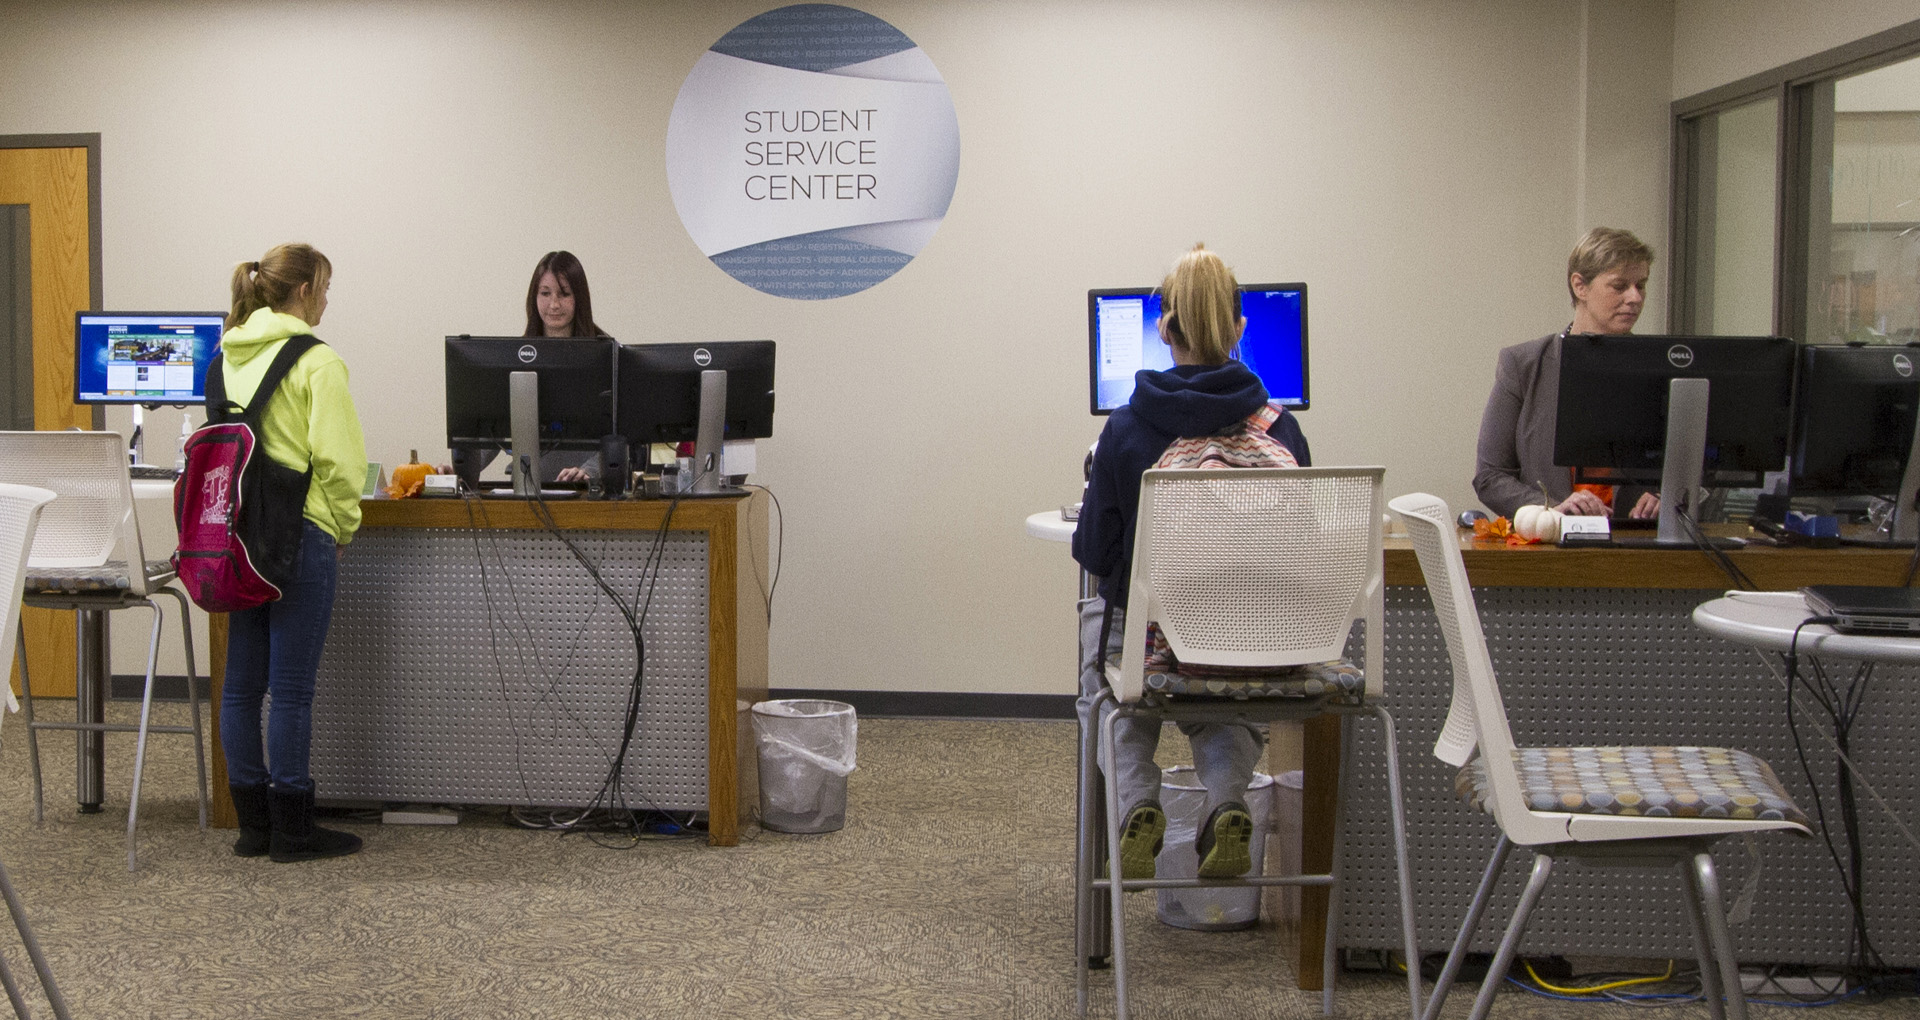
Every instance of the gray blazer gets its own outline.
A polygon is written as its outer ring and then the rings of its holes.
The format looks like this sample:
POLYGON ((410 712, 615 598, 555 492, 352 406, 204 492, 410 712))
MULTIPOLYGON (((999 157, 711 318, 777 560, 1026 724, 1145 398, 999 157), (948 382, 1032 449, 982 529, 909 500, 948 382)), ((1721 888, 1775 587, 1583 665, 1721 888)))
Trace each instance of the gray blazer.
POLYGON ((1474 489, 1481 502, 1494 514, 1510 517, 1520 506, 1539 500, 1541 484, 1557 504, 1572 493, 1571 470, 1553 464, 1560 366, 1561 334, 1554 334, 1500 350, 1494 384, 1485 409, 1478 437, 1474 489))

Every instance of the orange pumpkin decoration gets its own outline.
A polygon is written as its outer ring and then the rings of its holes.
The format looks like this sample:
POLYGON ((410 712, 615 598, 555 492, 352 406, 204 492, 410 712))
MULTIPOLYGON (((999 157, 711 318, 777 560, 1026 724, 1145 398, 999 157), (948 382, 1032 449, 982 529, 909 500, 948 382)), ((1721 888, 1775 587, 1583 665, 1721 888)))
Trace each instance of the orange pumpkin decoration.
POLYGON ((419 461, 417 450, 410 450, 410 459, 408 463, 397 466, 392 472, 388 495, 393 498, 406 498, 418 495, 423 490, 425 477, 436 473, 433 467, 419 461))

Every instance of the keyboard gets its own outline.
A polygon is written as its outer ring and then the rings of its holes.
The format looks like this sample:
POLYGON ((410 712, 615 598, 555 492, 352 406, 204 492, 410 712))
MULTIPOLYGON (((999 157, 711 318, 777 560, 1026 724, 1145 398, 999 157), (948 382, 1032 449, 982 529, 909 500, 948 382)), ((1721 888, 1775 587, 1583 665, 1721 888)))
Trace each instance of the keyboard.
POLYGON ((174 481, 177 477, 176 471, 172 468, 149 465, 135 465, 130 467, 130 477, 134 480, 151 480, 174 481))

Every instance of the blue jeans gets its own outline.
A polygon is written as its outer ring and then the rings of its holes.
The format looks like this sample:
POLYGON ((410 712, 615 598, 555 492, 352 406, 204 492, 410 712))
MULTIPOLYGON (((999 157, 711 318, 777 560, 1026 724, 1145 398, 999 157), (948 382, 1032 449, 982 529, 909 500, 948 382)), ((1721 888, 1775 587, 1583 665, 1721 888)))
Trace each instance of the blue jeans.
POLYGON ((319 662, 330 623, 337 573, 335 540, 312 521, 304 521, 296 579, 283 587, 281 599, 229 615, 227 652, 220 721, 221 740, 232 785, 272 787, 305 791, 313 786, 309 771, 311 709, 319 662), (262 736, 262 702, 270 698, 264 746, 262 736))

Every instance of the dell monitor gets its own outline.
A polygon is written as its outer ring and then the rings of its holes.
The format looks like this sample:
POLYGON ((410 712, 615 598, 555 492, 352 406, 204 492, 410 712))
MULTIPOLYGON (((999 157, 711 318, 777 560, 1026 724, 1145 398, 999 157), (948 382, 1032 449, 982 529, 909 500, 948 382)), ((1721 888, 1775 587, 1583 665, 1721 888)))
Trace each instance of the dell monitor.
POLYGON ((719 444, 724 440, 770 438, 773 429, 775 342, 767 340, 698 343, 634 344, 621 348, 619 416, 619 433, 630 444, 695 442, 696 479, 691 491, 707 496, 719 491, 719 444))
MULTIPOLYGON (((1090 402, 1092 414, 1103 415, 1128 404, 1139 369, 1166 370, 1173 367, 1170 347, 1158 336, 1162 300, 1157 288, 1100 289, 1088 291, 1090 402)), ((1295 411, 1309 408, 1307 342, 1307 289, 1304 283, 1241 285, 1241 305, 1246 327, 1234 355, 1260 378, 1271 399, 1295 411)))
POLYGON ((1568 335, 1562 341, 1554 463, 1574 469, 1576 480, 1621 483, 1660 482, 1662 501, 1657 544, 1691 545, 1676 514, 1683 508, 1693 512, 1693 493, 1703 484, 1756 486, 1765 472, 1780 470, 1786 460, 1797 346, 1787 338, 1602 335, 1568 335))
POLYGON ((619 345, 611 338, 480 337, 463 335, 445 338, 447 439, 458 473, 470 488, 477 488, 478 472, 502 445, 512 450, 516 495, 532 495, 539 485, 539 452, 549 450, 600 451, 604 437, 614 434, 616 381, 619 345))
POLYGON ((1796 393, 1789 486, 1792 496, 1841 497, 1858 496, 1883 497, 1896 504, 1890 532, 1894 544, 1913 545, 1917 529, 1914 503, 1917 475, 1912 456, 1920 413, 1920 378, 1915 371, 1920 349, 1893 346, 1811 345, 1802 348, 1796 393))
POLYGON ((223 332, 225 312, 122 312, 80 311, 75 316, 75 402, 81 404, 204 405, 206 369, 217 350, 223 332))

